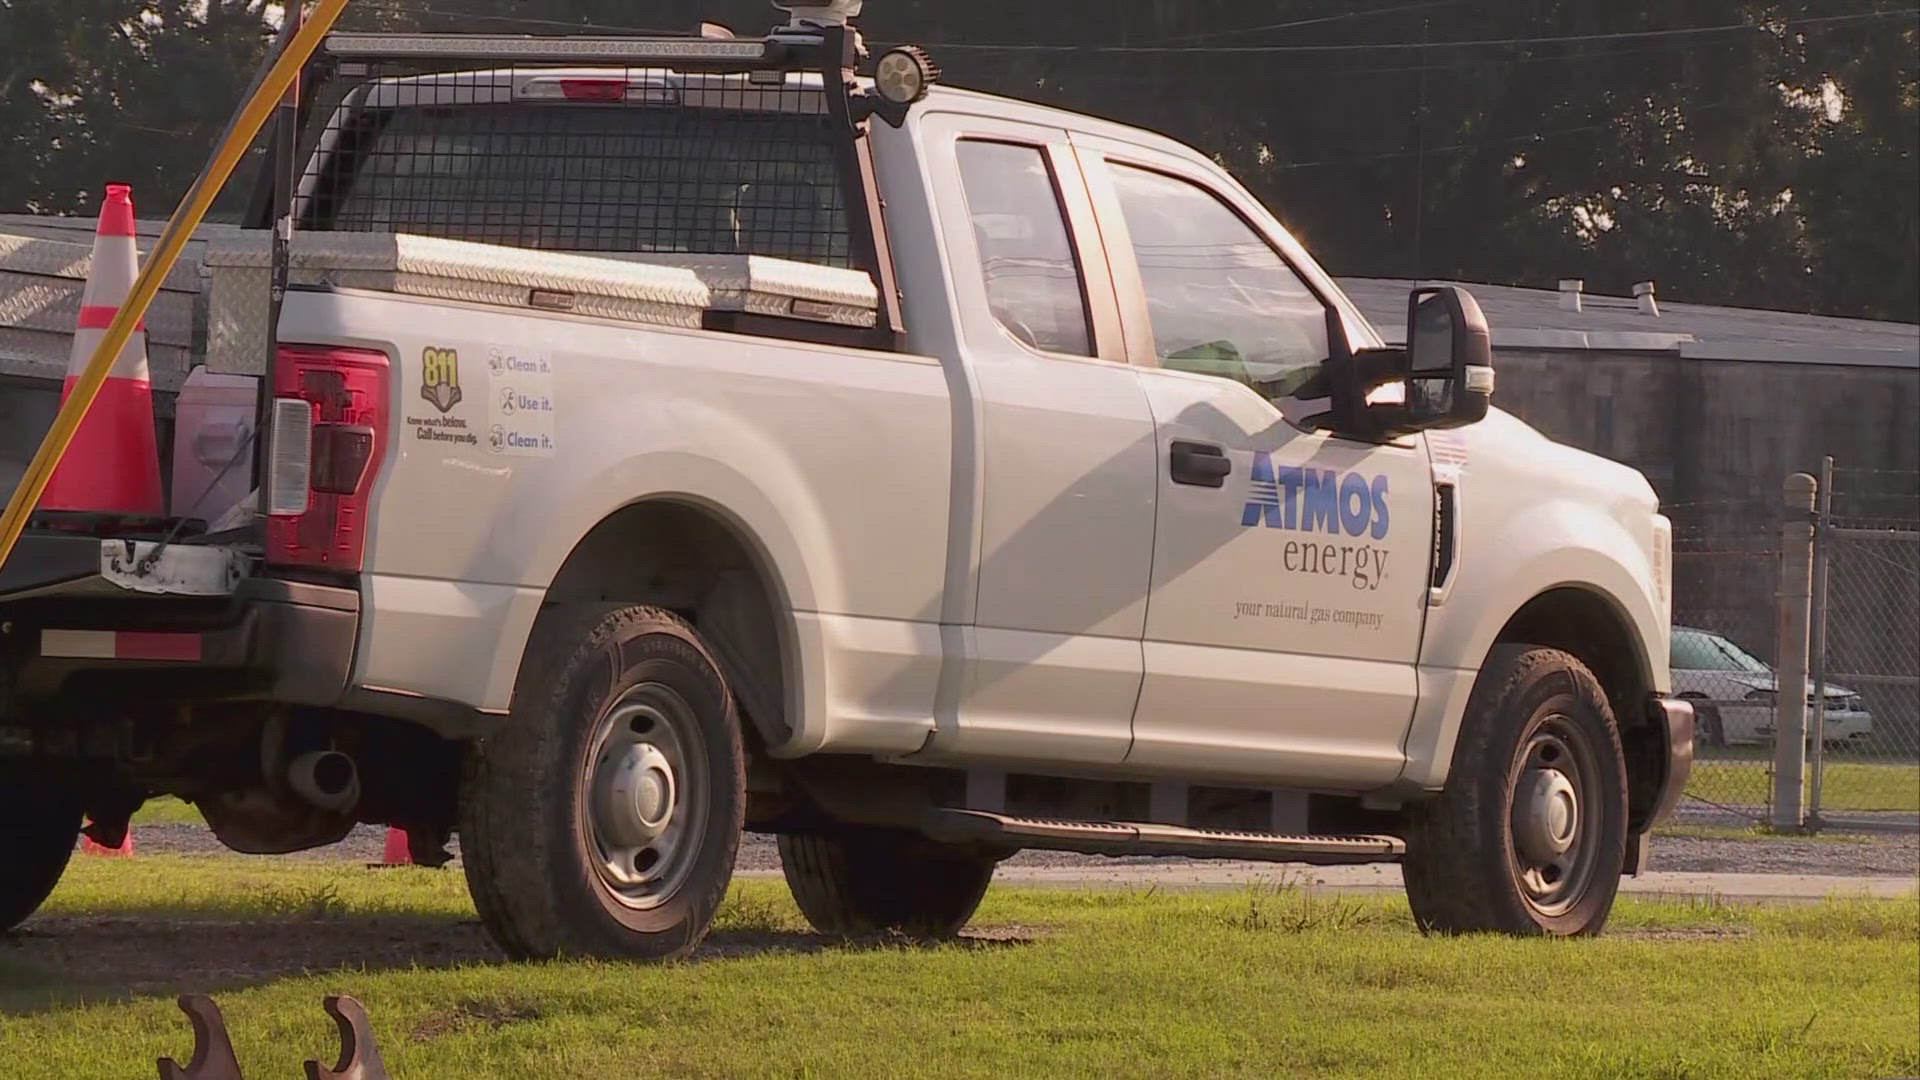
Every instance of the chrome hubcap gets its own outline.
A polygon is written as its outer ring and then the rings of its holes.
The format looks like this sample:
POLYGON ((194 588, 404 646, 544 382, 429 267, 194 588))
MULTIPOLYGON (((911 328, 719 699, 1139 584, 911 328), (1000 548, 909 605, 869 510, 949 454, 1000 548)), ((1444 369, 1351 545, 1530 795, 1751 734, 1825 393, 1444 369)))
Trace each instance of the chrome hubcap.
POLYGON ((585 805, 588 838, 597 874, 617 900, 630 907, 647 908, 666 901, 684 882, 705 829, 705 809, 698 792, 705 761, 691 707, 669 687, 649 682, 630 689, 610 705, 596 726, 585 805))

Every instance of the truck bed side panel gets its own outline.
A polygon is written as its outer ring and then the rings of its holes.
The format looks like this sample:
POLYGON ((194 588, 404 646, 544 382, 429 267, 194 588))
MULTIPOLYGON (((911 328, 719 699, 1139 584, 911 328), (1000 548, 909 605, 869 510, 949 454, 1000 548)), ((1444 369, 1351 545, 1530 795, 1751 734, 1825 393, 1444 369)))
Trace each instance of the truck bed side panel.
POLYGON ((759 547, 789 605, 808 625, 788 640, 824 653, 793 658, 809 677, 798 701, 796 743, 828 744, 836 721, 890 745, 917 745, 930 725, 939 651, 923 642, 937 623, 946 555, 950 430, 946 381, 937 363, 920 358, 365 293, 290 296, 281 340, 382 348, 393 358, 393 449, 376 493, 365 588, 369 612, 355 679, 369 685, 503 710, 539 599, 576 543, 609 513, 646 499, 672 499, 709 508, 759 547))

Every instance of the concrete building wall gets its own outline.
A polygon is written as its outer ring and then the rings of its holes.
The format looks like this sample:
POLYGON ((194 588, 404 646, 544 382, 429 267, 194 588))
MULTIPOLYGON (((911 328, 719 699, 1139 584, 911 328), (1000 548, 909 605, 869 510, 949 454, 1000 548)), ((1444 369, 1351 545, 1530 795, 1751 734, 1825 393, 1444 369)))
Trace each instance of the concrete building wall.
POLYGON ((1497 354, 1498 388, 1494 402, 1553 438, 1643 470, 1665 502, 1684 509, 1692 504, 1761 499, 1776 505, 1782 478, 1795 471, 1818 472, 1822 455, 1832 455, 1842 467, 1920 471, 1920 369, 1692 359, 1669 353, 1614 353, 1591 351, 1500 350, 1497 354))
MULTIPOLYGON (((1634 466, 1649 476, 1675 526, 1674 621, 1724 633, 1768 661, 1775 660, 1777 556, 1784 477, 1798 471, 1818 475, 1825 454, 1836 461, 1835 519, 1879 527, 1920 525, 1920 367, 1853 366, 1697 359, 1665 354, 1500 350, 1496 403, 1555 439, 1634 466)), ((1920 629, 1912 543, 1879 551, 1837 548, 1828 617, 1829 671, 1909 676, 1920 629)), ((1920 741, 1920 708, 1913 689, 1856 680, 1879 726, 1883 747, 1911 752, 1920 741)))

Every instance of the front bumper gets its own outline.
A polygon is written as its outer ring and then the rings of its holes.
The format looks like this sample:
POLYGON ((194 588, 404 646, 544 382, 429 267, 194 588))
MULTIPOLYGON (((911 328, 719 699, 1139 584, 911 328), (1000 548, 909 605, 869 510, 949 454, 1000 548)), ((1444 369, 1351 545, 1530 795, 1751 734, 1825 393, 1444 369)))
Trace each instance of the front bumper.
POLYGON ((1633 831, 1643 833, 1667 817, 1678 803, 1690 778, 1694 756, 1694 708, 1690 701, 1656 695, 1649 704, 1650 719, 1661 743, 1656 749, 1660 770, 1658 783, 1651 786, 1651 798, 1644 801, 1634 814, 1633 831))

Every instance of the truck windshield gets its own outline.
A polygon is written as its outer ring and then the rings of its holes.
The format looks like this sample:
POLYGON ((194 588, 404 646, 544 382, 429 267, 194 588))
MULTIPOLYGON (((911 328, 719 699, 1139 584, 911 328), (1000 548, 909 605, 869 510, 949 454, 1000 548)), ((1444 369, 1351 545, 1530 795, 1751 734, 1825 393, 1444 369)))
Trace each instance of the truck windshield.
POLYGON ((808 113, 562 103, 504 102, 361 109, 315 179, 303 229, 400 232, 552 251, 753 254, 838 266, 850 265, 848 223, 825 117, 808 113))

